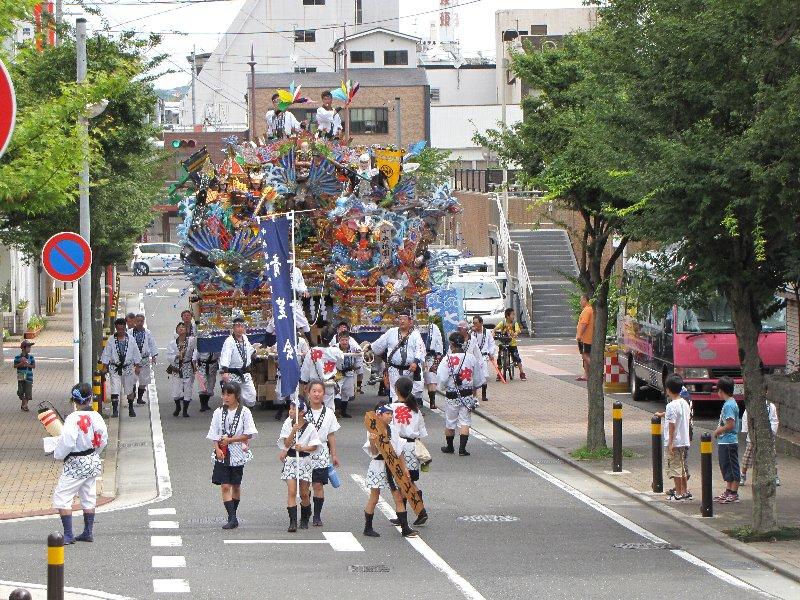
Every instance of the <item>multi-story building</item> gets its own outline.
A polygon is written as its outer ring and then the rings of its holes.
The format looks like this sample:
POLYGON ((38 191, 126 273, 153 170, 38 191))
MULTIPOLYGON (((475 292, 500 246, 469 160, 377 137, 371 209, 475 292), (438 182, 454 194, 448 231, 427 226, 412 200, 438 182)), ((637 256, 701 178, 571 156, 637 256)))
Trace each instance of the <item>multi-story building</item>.
MULTIPOLYGON (((195 112, 199 123, 226 128, 247 127, 248 118, 246 97, 247 91, 248 62, 252 48, 258 73, 293 73, 334 72, 336 65, 335 55, 330 51, 337 39, 343 37, 345 24, 348 37, 378 26, 397 31, 399 24, 399 0, 247 0, 210 56, 205 60, 195 85, 195 112)), ((182 124, 192 125, 191 112, 191 91, 183 107, 182 124)))

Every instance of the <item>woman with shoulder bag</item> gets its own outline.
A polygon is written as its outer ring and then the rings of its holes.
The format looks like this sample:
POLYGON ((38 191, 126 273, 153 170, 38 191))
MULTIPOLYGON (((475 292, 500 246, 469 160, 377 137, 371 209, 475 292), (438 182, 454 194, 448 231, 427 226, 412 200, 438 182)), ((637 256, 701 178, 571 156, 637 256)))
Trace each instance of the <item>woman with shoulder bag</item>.
POLYGON ((228 516, 228 522, 221 528, 230 529, 238 527, 237 512, 240 500, 240 488, 243 476, 244 465, 252 459, 252 453, 249 448, 249 441, 258 434, 250 409, 240 404, 241 388, 237 382, 225 382, 222 386, 222 399, 223 405, 214 411, 207 438, 214 441, 214 465, 212 477, 212 484, 221 486, 222 500, 228 516))
MULTIPOLYGON (((400 377, 395 384, 395 390, 398 401, 390 404, 393 414, 391 425, 398 434, 403 445, 400 453, 406 464, 412 481, 418 482, 421 465, 416 452, 416 444, 421 439, 428 436, 423 416, 413 392, 414 383, 410 377, 400 377)), ((413 525, 416 526, 425 524, 429 516, 424 508, 419 514, 413 525)), ((401 523, 396 519, 391 522, 397 526, 401 523)), ((421 497, 422 491, 417 484, 421 497)), ((403 506, 407 504, 403 497, 403 506)))

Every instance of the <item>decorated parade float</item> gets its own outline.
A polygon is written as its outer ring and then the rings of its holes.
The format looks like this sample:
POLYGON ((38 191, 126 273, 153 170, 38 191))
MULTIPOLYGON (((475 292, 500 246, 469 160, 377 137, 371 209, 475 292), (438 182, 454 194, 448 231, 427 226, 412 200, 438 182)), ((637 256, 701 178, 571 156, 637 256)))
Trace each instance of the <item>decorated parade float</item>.
MULTIPOLYGON (((183 162, 191 193, 178 202, 183 221, 179 228, 184 272, 192 284, 191 306, 198 328, 198 351, 219 351, 236 315, 244 317, 251 342, 259 342, 266 348, 272 345, 270 287, 266 274, 271 259, 265 253, 263 220, 275 215, 286 215, 291 219, 294 264, 303 273, 309 297, 296 302, 314 328, 347 319, 359 341, 374 339, 392 324, 398 310, 411 310, 423 322, 427 317, 425 300, 431 286, 427 250, 443 217, 461 209, 445 183, 420 183, 427 180, 415 159, 426 151, 424 141, 406 148, 352 145, 304 129, 293 136, 256 143, 227 137, 223 156, 212 156, 203 148, 183 162)), ((293 89, 285 104, 299 100, 298 91, 293 89)))

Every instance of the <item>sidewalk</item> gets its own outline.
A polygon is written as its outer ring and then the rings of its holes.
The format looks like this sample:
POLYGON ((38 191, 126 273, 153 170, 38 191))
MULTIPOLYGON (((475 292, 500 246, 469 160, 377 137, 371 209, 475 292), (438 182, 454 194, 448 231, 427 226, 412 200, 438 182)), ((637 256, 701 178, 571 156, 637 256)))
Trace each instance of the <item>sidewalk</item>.
MULTIPOLYGON (((568 453, 585 444, 588 405, 586 388, 573 380, 580 369, 580 361, 573 345, 553 346, 520 346, 528 381, 515 380, 507 385, 491 382, 488 392, 489 401, 480 403, 477 412, 533 442, 566 461, 573 461, 568 453)), ((699 441, 703 428, 695 426, 695 438, 689 452, 690 488, 696 499, 686 504, 667 502, 665 494, 652 494, 651 489, 652 475, 650 421, 652 413, 625 403, 623 411, 623 446, 635 452, 636 458, 623 458, 624 475, 608 475, 612 461, 575 461, 579 466, 594 476, 633 495, 682 520, 689 525, 704 529, 709 526, 718 532, 751 524, 752 498, 750 485, 740 488, 741 504, 714 505, 714 518, 700 520, 700 464, 699 441)), ((778 455, 778 469, 782 484, 777 490, 777 503, 781 526, 800 526, 800 459, 785 455, 778 455)), ((739 551, 743 549, 755 549, 785 563, 796 579, 800 580, 800 541, 743 544, 722 534, 723 542, 739 551)), ((612 442, 612 397, 606 396, 606 435, 609 448, 612 442)), ((724 488, 714 455, 713 488, 715 496, 724 488)), ((664 491, 672 487, 669 480, 664 478, 664 491)))
MULTIPOLYGON (((34 372, 33 401, 29 404, 30 412, 22 412, 16 393, 16 374, 12 366, 14 357, 19 351, 18 343, 6 345, 4 349, 5 358, 0 375, 0 456, 0 519, 6 519, 55 513, 51 505, 52 491, 61 473, 62 463, 43 453, 42 438, 47 434, 37 417, 37 404, 42 401, 51 402, 64 417, 72 410, 67 401, 73 382, 73 367, 71 359, 48 358, 53 348, 59 348, 62 356, 64 346, 71 346, 72 334, 71 291, 67 290, 62 299, 62 312, 48 318, 48 326, 36 337, 32 353, 36 359, 36 368, 34 372)), ((106 452, 103 478, 98 479, 98 506, 110 502, 114 494, 113 485, 115 470, 118 427, 115 421, 107 420, 109 427, 109 448, 106 452)))

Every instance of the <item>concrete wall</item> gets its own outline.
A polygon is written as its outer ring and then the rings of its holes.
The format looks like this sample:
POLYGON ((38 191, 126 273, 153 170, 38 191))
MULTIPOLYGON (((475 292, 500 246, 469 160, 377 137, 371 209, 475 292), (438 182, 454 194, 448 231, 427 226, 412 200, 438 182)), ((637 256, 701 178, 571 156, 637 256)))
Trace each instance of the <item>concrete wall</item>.
POLYGON ((497 90, 496 70, 494 65, 466 66, 456 69, 451 66, 443 67, 421 65, 425 70, 432 90, 437 88, 440 94, 438 102, 431 101, 435 105, 447 106, 452 105, 496 105, 500 103, 497 90))
POLYGON ((462 204, 463 212, 455 216, 451 235, 447 242, 458 249, 467 250, 475 256, 489 256, 489 195, 464 191, 459 191, 454 194, 462 204))
POLYGON ((768 400, 776 405, 780 423, 780 430, 788 429, 796 433, 800 433, 800 382, 796 381, 792 381, 790 377, 785 375, 767 376, 768 388, 768 400))
MULTIPOLYGON (((355 51, 372 51, 374 55, 374 62, 349 62, 349 67, 366 68, 405 68, 417 66, 417 42, 404 37, 395 36, 382 32, 377 32, 347 41, 348 53, 355 51), (407 65, 392 65, 384 64, 384 50, 406 50, 408 54, 407 65)), ((337 70, 343 70, 343 58, 339 58, 337 70)))
MULTIPOLYGON (((356 144, 396 144, 396 128, 395 96, 401 97, 401 142, 403 146, 426 139, 427 86, 409 87, 367 87, 362 85, 350 108, 388 108, 388 134, 365 134, 353 135, 356 144)), ((266 130, 265 116, 267 111, 272 108, 271 99, 274 89, 256 89, 257 136, 264 135, 266 130)), ((303 92, 308 98, 318 99, 321 93, 329 88, 304 87, 303 92)), ((304 110, 300 108, 291 110, 297 116, 304 110)), ((317 105, 310 105, 309 110, 316 110, 317 105)))

